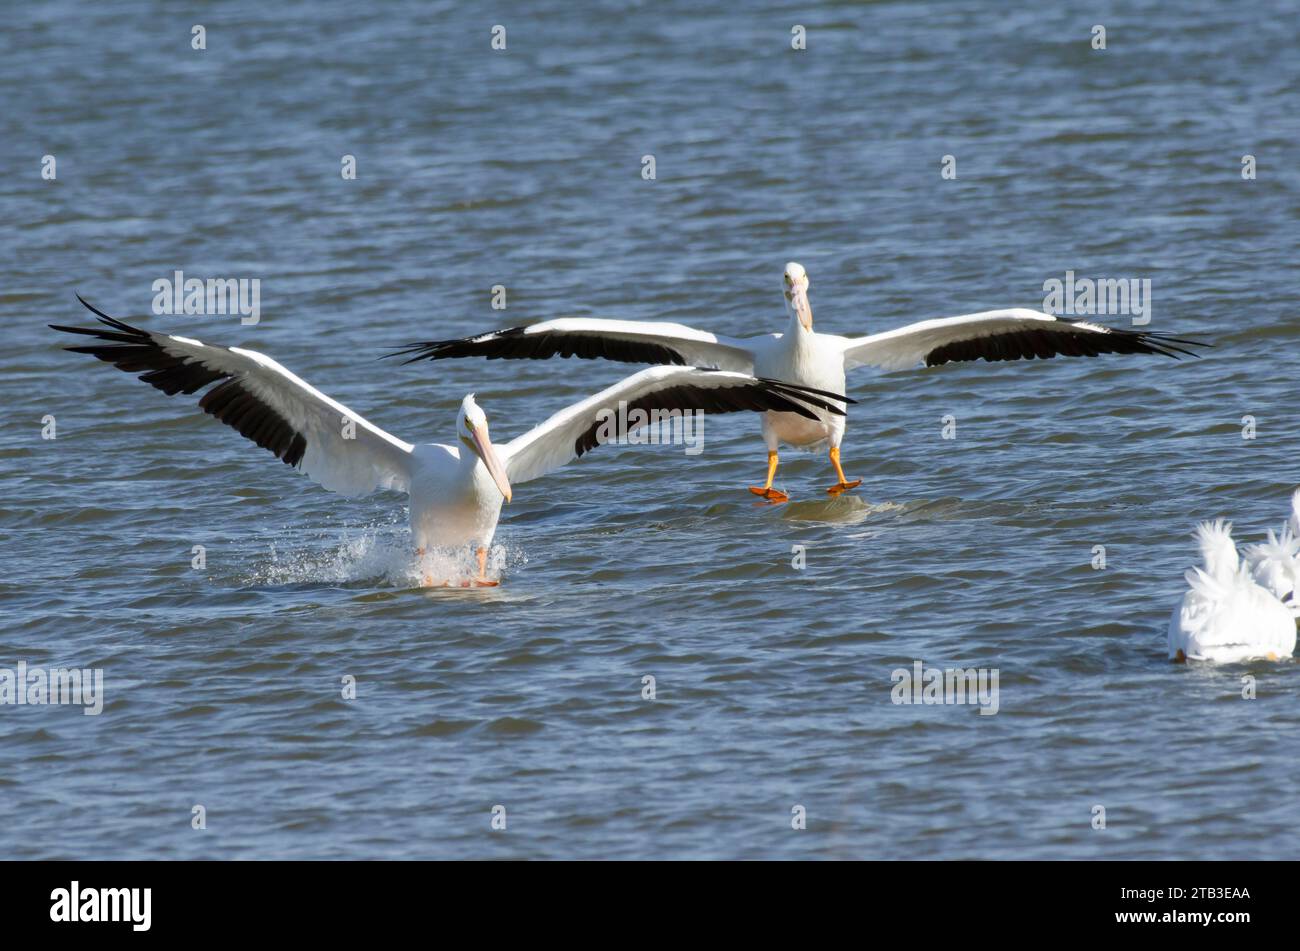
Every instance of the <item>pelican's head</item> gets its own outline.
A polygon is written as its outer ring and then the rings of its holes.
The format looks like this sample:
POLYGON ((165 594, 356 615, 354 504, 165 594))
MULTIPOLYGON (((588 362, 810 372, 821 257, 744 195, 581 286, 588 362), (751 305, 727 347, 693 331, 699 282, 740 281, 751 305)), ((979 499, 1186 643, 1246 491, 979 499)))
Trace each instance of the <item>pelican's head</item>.
POLYGON ((805 268, 798 263, 790 262, 785 266, 783 278, 783 290, 787 305, 803 330, 811 332, 813 328, 813 319, 811 306, 808 296, 808 291, 810 284, 805 268))
POLYGON ((458 435, 461 442, 483 463, 507 502, 511 501, 512 491, 505 470, 489 438, 487 416, 475 401, 474 393, 465 397, 461 404, 458 423, 458 435))

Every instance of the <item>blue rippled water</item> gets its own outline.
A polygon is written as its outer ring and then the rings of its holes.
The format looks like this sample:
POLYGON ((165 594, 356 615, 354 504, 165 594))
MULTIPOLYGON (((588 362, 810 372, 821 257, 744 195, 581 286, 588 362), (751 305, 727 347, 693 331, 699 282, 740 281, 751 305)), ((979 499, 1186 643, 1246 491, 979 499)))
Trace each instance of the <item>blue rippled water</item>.
POLYGON ((204 14, 139 0, 55 2, 9 6, 0 36, 0 314, 6 338, 0 382, 0 665, 102 667, 106 705, 96 718, 66 706, 0 706, 0 853, 35 858, 758 858, 1295 858, 1299 673, 1293 661, 1215 668, 1167 663, 1163 638, 1200 517, 1230 516, 1245 542, 1280 522, 1300 474, 1295 375, 1300 64, 1294 4, 812 3, 717 10, 684 3, 475 5, 227 2, 204 14), (391 432, 416 441, 449 441, 461 397, 474 390, 502 439, 630 372, 617 363, 451 361, 402 368, 375 360, 386 346, 570 314, 673 321, 735 335, 782 329, 781 268, 790 259, 808 267, 818 328, 851 335, 1000 306, 1041 307, 1044 280, 1076 274, 1152 280, 1151 328, 1214 342, 1200 361, 1126 357, 854 373, 845 460, 862 489, 828 501, 831 472, 822 456, 786 454, 779 479, 793 503, 756 508, 747 492, 766 464, 757 418, 711 418, 702 455, 671 447, 608 447, 516 493, 498 533, 505 582, 496 590, 420 590, 410 585, 402 497, 332 497, 196 411, 87 358, 65 353, 46 324, 81 320, 75 292, 146 325, 264 351, 391 432), (151 315, 152 282, 175 272, 261 280, 261 320, 151 315), (1000 711, 891 703, 891 672, 917 662, 999 670, 1000 711), (505 313, 490 307, 495 284, 509 289, 505 313), (1244 675, 1258 678, 1258 700, 1241 699, 1244 675), (191 49, 193 23, 206 26, 206 50, 191 49), (507 49, 491 49, 493 25, 507 27, 507 49), (1090 46, 1093 25, 1107 26, 1107 49, 1090 46))

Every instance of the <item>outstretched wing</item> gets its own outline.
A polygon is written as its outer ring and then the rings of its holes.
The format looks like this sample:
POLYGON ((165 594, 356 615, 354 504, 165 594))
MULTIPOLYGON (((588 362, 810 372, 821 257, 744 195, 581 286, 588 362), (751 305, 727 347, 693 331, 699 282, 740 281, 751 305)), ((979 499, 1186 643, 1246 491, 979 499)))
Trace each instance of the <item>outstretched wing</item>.
POLYGON ((1155 354, 1177 358, 1179 354, 1196 356, 1187 346, 1210 346, 1204 343, 1153 332, 1142 332, 1112 328, 1084 321, 1065 321, 1045 313, 1016 308, 925 321, 861 338, 841 338, 846 369, 867 365, 890 369, 903 369, 921 364, 935 366, 954 361, 995 361, 1073 356, 1096 356, 1103 353, 1155 354))
POLYGON ((307 384, 271 358, 255 351, 206 345, 197 340, 141 330, 108 316, 82 300, 104 326, 76 327, 49 325, 56 330, 95 337, 96 344, 64 348, 73 352, 87 353, 129 372, 169 395, 192 394, 215 383, 199 400, 199 407, 329 490, 346 495, 359 495, 381 488, 408 491, 412 445, 395 438, 307 384))
MULTIPOLYGON (((601 444, 601 430, 619 417, 621 403, 625 406, 623 417, 634 417, 633 411, 639 409, 646 413, 679 411, 712 414, 746 411, 785 411, 816 419, 818 410, 844 416, 840 403, 852 401, 841 395, 735 372, 687 367, 652 367, 633 375, 591 397, 561 410, 539 425, 499 448, 511 483, 526 482, 546 474, 601 444)), ((630 423, 629 431, 641 428, 630 423)))
POLYGON ((674 323, 638 322, 587 318, 564 318, 522 327, 515 327, 461 339, 412 343, 387 355, 409 357, 405 362, 475 356, 491 359, 545 359, 553 356, 604 359, 621 362, 699 366, 749 373, 753 372, 753 355, 747 340, 709 333, 674 323))

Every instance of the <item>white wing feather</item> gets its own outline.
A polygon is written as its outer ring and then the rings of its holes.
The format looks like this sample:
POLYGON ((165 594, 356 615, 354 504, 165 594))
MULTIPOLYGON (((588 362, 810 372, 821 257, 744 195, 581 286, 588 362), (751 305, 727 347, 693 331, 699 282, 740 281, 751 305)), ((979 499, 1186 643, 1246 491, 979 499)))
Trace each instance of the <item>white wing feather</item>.
POLYGON ((560 355, 610 359, 636 363, 673 363, 675 357, 681 364, 753 373, 753 355, 749 341, 715 334, 671 322, 644 322, 594 318, 561 318, 524 326, 494 331, 463 339, 413 343, 389 355, 409 357, 408 362, 424 359, 477 356, 511 359, 541 358, 560 355))
MULTIPOLYGON (((511 483, 525 482, 547 474, 579 456, 578 440, 585 437, 611 413, 617 413, 620 403, 633 404, 648 397, 653 404, 656 395, 666 403, 680 401, 681 393, 669 394, 662 391, 684 388, 696 391, 695 399, 702 407, 709 402, 710 391, 744 390, 744 405, 734 403, 715 411, 730 412, 739 409, 790 409, 803 403, 827 405, 813 396, 771 391, 771 381, 760 381, 745 373, 676 366, 656 366, 641 371, 586 399, 566 407, 532 429, 499 448, 511 483), (786 400, 779 405, 772 400, 786 400)), ((683 411, 697 407, 679 406, 683 411)))
POLYGON ((926 363, 929 356, 941 348, 954 344, 992 342, 989 347, 972 346, 973 355, 950 356, 945 359, 1010 359, 1066 353, 1060 346, 1106 353, 1156 353, 1172 357, 1179 353, 1195 355, 1178 345, 1198 344, 1158 334, 1110 328, 1085 321, 1065 321, 1048 314, 1024 308, 1012 308, 924 321, 861 338, 836 337, 843 351, 846 369, 869 365, 889 370, 905 369, 926 363), (995 338, 1004 337, 1014 340, 1021 337, 1012 349, 1019 351, 1017 356, 1000 355, 995 338))
POLYGON ((379 489, 409 490, 412 445, 391 435, 313 387, 264 354, 250 350, 209 345, 192 338, 143 330, 108 317, 87 304, 105 326, 96 328, 55 327, 63 331, 100 338, 101 343, 71 349, 92 354, 170 394, 196 392, 215 383, 203 396, 218 404, 221 387, 237 387, 243 409, 221 416, 201 400, 204 409, 254 439, 258 425, 274 423, 287 436, 300 436, 301 458, 281 447, 274 451, 324 488, 346 495, 358 495, 379 489))

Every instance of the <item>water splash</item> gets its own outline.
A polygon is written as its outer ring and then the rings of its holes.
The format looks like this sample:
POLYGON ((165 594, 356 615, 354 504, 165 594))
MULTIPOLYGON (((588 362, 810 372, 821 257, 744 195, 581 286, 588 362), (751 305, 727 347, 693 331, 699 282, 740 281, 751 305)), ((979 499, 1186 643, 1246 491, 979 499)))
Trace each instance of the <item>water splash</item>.
MULTIPOLYGON (((413 551, 409 534, 403 525, 381 524, 349 529, 323 542, 324 547, 299 547, 299 541, 286 551, 283 542, 271 542, 267 559, 256 565, 250 574, 240 579, 241 584, 258 586, 367 584, 400 588, 422 587, 431 579, 434 585, 470 586, 479 572, 473 547, 450 549, 430 549, 421 558, 413 551)), ((522 551, 504 543, 492 545, 488 553, 487 576, 499 581, 507 569, 523 565, 527 560, 522 551)))

